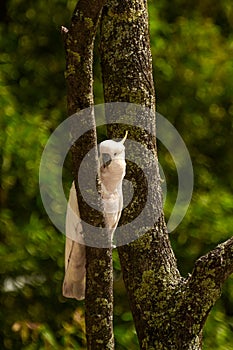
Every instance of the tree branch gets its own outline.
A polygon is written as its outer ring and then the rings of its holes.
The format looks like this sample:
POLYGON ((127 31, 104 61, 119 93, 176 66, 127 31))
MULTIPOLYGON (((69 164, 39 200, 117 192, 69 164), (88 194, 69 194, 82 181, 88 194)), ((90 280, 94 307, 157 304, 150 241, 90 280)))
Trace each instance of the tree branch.
POLYGON ((66 71, 65 75, 67 84, 68 94, 68 112, 70 116, 81 109, 87 108, 94 103, 93 98, 93 46, 99 19, 102 8, 106 0, 88 0, 90 1, 83 0, 79 0, 73 14, 70 28, 65 36, 66 64, 66 71))
POLYGON ((197 260, 194 268, 190 282, 196 283, 200 276, 201 275, 203 279, 207 279, 210 280, 216 284, 221 286, 225 281, 233 272, 233 237, 228 240, 220 244, 214 249, 208 253, 197 260))
POLYGON ((196 308, 196 312, 197 318, 199 314, 199 316, 201 321, 206 318, 209 311, 211 307, 221 295, 221 291, 223 284, 228 277, 233 273, 233 237, 221 244, 220 244, 214 249, 203 256, 196 261, 193 271, 191 275, 188 279, 187 287, 186 291, 187 297, 190 293, 192 297, 189 298, 190 302, 198 305, 198 309, 196 308))
POLYGON ((212 307, 221 294, 222 285, 227 278, 233 271, 233 237, 227 241, 217 246, 216 248, 200 258, 196 262, 192 273, 188 278, 183 281, 174 293, 172 300, 175 313, 173 320, 176 331, 176 341, 179 345, 179 339, 183 339, 183 343, 188 344, 200 334, 201 334, 206 319, 212 307))
MULTIPOLYGON (((68 114, 72 115, 80 110, 93 106, 94 102, 93 93, 93 46, 99 19, 105 0, 79 0, 73 14, 70 29, 62 28, 62 35, 64 42, 66 54, 66 69, 65 76, 67 84, 67 94, 68 114)), ((113 311, 113 299, 112 286, 113 282, 112 271, 112 254, 111 249, 100 249, 87 246, 86 251, 86 322, 87 344, 88 349, 114 349, 112 317, 113 311)), ((105 227, 103 218, 98 211, 87 205, 83 199, 79 186, 78 176, 80 166, 86 153, 93 149, 95 150, 94 159, 92 166, 92 173, 97 175, 97 142, 94 110, 91 108, 85 112, 85 118, 82 118, 78 115, 73 127, 74 130, 81 127, 85 126, 87 131, 80 139, 76 141, 72 148, 73 166, 73 170, 80 214, 83 221, 92 225, 105 227)), ((90 175, 90 163, 82 166, 82 176, 87 180, 90 175)))

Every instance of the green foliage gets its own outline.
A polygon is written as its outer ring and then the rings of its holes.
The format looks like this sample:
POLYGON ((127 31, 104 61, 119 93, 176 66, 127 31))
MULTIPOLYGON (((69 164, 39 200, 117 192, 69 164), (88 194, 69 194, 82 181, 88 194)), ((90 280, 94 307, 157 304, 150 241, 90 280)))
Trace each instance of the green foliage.
MULTIPOLYGON (((232 41, 232 7, 227 0, 220 4, 205 1, 194 3, 192 10, 186 2, 176 1, 183 7, 172 6, 167 2, 162 2, 157 8, 151 4, 151 38, 154 67, 154 74, 157 92, 157 110, 169 119, 180 133, 185 141, 190 153, 194 167, 195 185, 191 205, 185 218, 182 223, 171 235, 172 242, 178 261, 179 268, 184 275, 191 271, 195 260, 218 244, 231 236, 233 222, 232 215, 233 208, 232 191, 233 186, 232 177, 232 121, 233 105, 232 98, 233 88, 232 41)), ((230 349, 232 342, 232 329, 233 315, 232 292, 233 283, 232 278, 225 285, 221 301, 216 305, 207 322, 204 332, 204 339, 205 349, 230 349)), ((169 216, 177 194, 174 190, 174 185, 177 181, 173 162, 163 147, 159 144, 159 159, 165 173, 168 186, 168 194, 164 212, 169 216)))
MULTIPOLYGON (((38 173, 41 154, 51 132, 66 116, 66 92, 64 75, 65 61, 63 46, 60 34, 60 26, 69 24, 75 1, 55 0, 46 2, 42 1, 9 0, 0 5, 0 128, 1 185, 0 190, 1 211, 0 216, 0 252, 1 256, 0 277, 1 284, 0 295, 1 349, 85 349, 84 322, 82 303, 64 299, 61 294, 64 265, 64 237, 55 230, 44 211, 39 194, 38 173)), ((214 3, 210 0, 198 1, 194 4, 183 0, 176 0, 172 4, 164 0, 155 4, 149 0, 151 38, 157 99, 157 110, 171 121, 185 140, 193 162, 195 177, 195 187, 191 206, 183 222, 171 235, 172 243, 183 275, 191 271, 194 260, 231 235, 233 202, 231 193, 233 188, 232 141, 233 92, 232 37, 233 10, 230 0, 214 3)), ((233 310, 233 279, 229 278, 225 286, 221 300, 217 303, 207 322, 204 334, 205 349, 230 349, 232 344, 233 310)), ((138 349, 138 344, 122 280, 118 258, 114 251, 115 285, 115 323, 116 349, 138 349)), ((176 197, 176 173, 171 158, 159 144, 159 158, 164 170, 168 187, 168 196, 165 209, 168 218, 176 197)), ((94 90, 96 103, 102 102, 102 92, 98 48, 96 44, 94 90)), ((69 160, 64 171, 64 185, 66 189, 70 179, 69 160)), ((103 139, 104 129, 100 127, 99 138, 103 139)))

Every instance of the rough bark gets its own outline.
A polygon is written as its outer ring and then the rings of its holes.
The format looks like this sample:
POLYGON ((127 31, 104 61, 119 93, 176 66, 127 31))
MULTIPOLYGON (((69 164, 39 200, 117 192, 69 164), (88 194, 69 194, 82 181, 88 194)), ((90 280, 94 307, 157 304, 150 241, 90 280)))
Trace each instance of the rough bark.
MULTIPOLYGON (((93 48, 96 31, 104 0, 79 0, 73 14, 70 29, 62 28, 62 33, 65 46, 66 56, 66 70, 65 74, 67 85, 68 114, 71 115, 94 104, 93 95, 93 74, 92 70, 93 62, 93 48)), ((112 285, 113 281, 112 272, 112 254, 111 249, 102 249, 86 246, 86 269, 87 273, 86 284, 85 309, 87 344, 87 349, 114 349, 112 317, 113 311, 113 298, 112 285)), ((103 216, 96 210, 86 204, 81 194, 78 181, 78 172, 83 159, 87 152, 94 148, 95 152, 92 164, 93 177, 97 172, 97 143, 94 111, 91 107, 85 114, 85 118, 77 116, 73 126, 74 129, 80 127, 80 123, 86 124, 88 130, 80 139, 75 142, 72 148, 73 170, 77 195, 81 218, 86 222, 92 225, 103 227, 104 223, 103 216)), ((89 179, 90 175, 90 164, 88 163, 84 168, 83 173, 85 178, 89 179)))
MULTIPOLYGON (((198 350, 202 348, 202 330, 206 319, 213 305, 220 295, 223 282, 233 271, 233 239, 221 244, 214 250, 197 260, 191 275, 185 279, 180 276, 173 251, 171 247, 163 215, 159 219, 151 229, 140 238, 129 244, 118 248, 124 279, 141 349, 172 349, 183 350, 188 349, 198 350)), ((105 102, 121 101, 139 104, 155 109, 155 100, 149 37, 147 6, 145 0, 109 0, 103 10, 101 24, 101 55, 105 102)), ((156 158, 156 149, 153 141, 142 133, 139 138, 136 130, 130 130, 129 137, 138 141, 139 139, 150 148, 154 148, 156 158)), ((110 137, 119 137, 119 127, 116 123, 107 129, 110 137)), ((154 193, 154 210, 158 210, 159 202, 158 198, 159 194, 154 193)), ((155 126, 155 120, 148 118, 147 122, 151 131, 155 126)), ((121 224, 127 223, 127 215, 121 219, 121 224)), ((159 192, 160 186, 158 177, 155 186, 159 192)), ((131 165, 127 164, 129 174, 133 173, 131 165)))

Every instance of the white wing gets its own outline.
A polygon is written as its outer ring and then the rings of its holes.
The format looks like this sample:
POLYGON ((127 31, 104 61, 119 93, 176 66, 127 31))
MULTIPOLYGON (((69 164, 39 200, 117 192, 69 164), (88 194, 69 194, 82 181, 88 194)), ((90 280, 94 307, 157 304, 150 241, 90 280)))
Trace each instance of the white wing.
MULTIPOLYGON (((65 261, 65 276, 63 284, 63 295, 67 297, 74 298, 80 300, 85 298, 86 261, 86 251, 82 237, 82 228, 74 183, 73 182, 70 192, 66 218, 66 238, 65 261)), ((122 182, 125 172, 126 165, 125 160, 124 153, 122 153, 122 159, 113 159, 109 166, 105 167, 102 166, 98 169, 100 170, 101 190, 104 208, 104 215, 106 223, 106 227, 109 228, 111 242, 112 242, 114 233, 120 218, 123 205, 122 182)), ((104 141, 106 150, 111 152, 111 147, 115 147, 117 143, 111 140, 104 141)), ((116 146, 123 148, 123 142, 127 136, 127 132, 125 138, 116 146)))
POLYGON ((74 183, 72 183, 67 210, 66 219, 66 236, 65 259, 65 276, 63 284, 63 296, 70 298, 75 298, 81 300, 85 298, 85 278, 86 252, 85 245, 77 242, 82 242, 82 227, 81 222, 74 183))

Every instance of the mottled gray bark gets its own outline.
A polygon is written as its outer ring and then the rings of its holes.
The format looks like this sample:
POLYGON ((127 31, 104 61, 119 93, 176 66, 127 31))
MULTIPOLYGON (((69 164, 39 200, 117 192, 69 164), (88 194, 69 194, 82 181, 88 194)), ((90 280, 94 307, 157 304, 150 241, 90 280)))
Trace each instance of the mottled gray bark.
MULTIPOLYGON (((62 33, 64 41, 66 54, 66 70, 65 74, 67 85, 68 114, 71 115, 94 104, 93 97, 93 48, 95 36, 102 7, 105 1, 101 0, 79 0, 73 14, 70 29, 62 28, 62 33)), ((112 254, 111 249, 102 249, 86 246, 86 285, 85 310, 87 345, 87 349, 113 349, 114 345, 112 317, 113 311, 113 298, 112 285, 113 281, 112 268, 112 254)), ((78 140, 74 144, 72 148, 73 166, 73 171, 80 213, 82 220, 94 226, 104 227, 103 216, 91 206, 88 205, 83 198, 79 187, 78 176, 80 165, 85 155, 94 147, 95 153, 92 164, 92 173, 94 177, 97 172, 97 143, 94 111, 91 107, 85 114, 85 118, 77 116, 73 128, 80 128, 80 123, 87 126, 88 131, 78 140)), ((83 178, 90 179, 90 164, 84 164, 83 169, 83 178)))
MULTIPOLYGON (((162 214, 151 230, 132 243, 118 248, 125 283, 141 349, 198 350, 202 348, 202 330, 206 319, 213 305, 220 295, 223 282, 233 271, 233 238, 222 244, 196 262, 192 273, 188 278, 184 279, 180 276, 173 251, 171 247, 163 216, 162 214)), ((109 0, 103 10, 101 24, 101 55, 105 102, 119 101, 140 104, 155 109, 155 100, 148 25, 147 5, 145 0, 109 0)), ((157 158, 154 140, 147 137, 145 133, 131 128, 129 134, 130 138, 143 143, 152 150, 157 158)), ((118 125, 113 125, 108 128, 109 137, 119 137, 123 134, 118 125)), ((158 211, 160 191, 159 176, 155 185, 158 193, 154 193, 154 210, 158 211)), ((150 131, 155 127, 155 120, 150 118, 144 120, 150 131)), ((131 164, 127 164, 128 179, 134 172, 131 164)), ((127 215, 123 216, 121 221, 122 225, 127 222, 127 215)), ((140 117, 147 118, 146 114, 140 117)))

